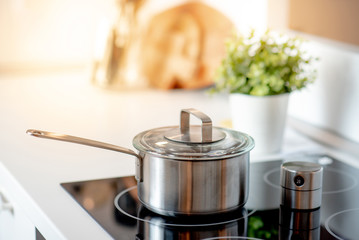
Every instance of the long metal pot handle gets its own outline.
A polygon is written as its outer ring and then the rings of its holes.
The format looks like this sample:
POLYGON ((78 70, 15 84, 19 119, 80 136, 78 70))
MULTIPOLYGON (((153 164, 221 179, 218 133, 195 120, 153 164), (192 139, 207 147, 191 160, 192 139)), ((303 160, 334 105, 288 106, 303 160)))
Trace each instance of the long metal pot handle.
POLYGON ((69 135, 50 132, 39 130, 30 129, 26 131, 26 133, 32 136, 49 139, 62 141, 75 143, 104 149, 115 151, 131 155, 136 157, 136 180, 138 181, 142 181, 142 158, 136 153, 133 150, 122 147, 115 145, 98 141, 69 135))

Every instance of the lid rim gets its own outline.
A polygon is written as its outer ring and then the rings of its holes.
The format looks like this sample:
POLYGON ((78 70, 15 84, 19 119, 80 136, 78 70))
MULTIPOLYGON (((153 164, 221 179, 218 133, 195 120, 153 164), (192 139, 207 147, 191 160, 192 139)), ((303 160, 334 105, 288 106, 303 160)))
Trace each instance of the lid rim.
POLYGON ((146 154, 154 155, 158 157, 164 158, 169 160, 178 161, 210 161, 223 160, 223 159, 236 157, 250 152, 254 147, 254 146, 251 148, 249 148, 242 151, 231 154, 225 155, 216 156, 210 157, 212 156, 204 157, 188 157, 172 155, 168 154, 166 155, 151 151, 146 151, 146 154))
MULTIPOLYGON (((212 127, 217 130, 223 131, 226 137, 220 141, 205 144, 201 143, 182 143, 174 142, 179 146, 188 147, 186 146, 195 147, 208 147, 212 151, 204 152, 195 152, 192 156, 190 151, 177 152, 172 150, 174 152, 166 152, 167 149, 154 146, 153 142, 147 145, 146 139, 144 139, 145 136, 153 131, 162 131, 174 128, 172 125, 168 127, 164 127, 153 129, 139 133, 133 139, 133 145, 137 150, 146 154, 150 154, 159 157, 173 160, 184 161, 202 161, 218 160, 227 158, 231 158, 236 156, 245 154, 254 148, 254 141, 252 137, 245 133, 233 130, 220 127, 212 127), (233 144, 229 146, 224 145, 230 143, 232 139, 233 144), (222 140, 224 144, 221 150, 221 144, 222 140), (211 144, 213 147, 218 149, 211 149, 211 144), (222 155, 219 151, 224 150, 222 155), (228 153, 224 151, 229 150, 228 153), (220 153, 220 154, 216 155, 216 153, 220 153), (229 149, 233 148, 232 151, 229 149)), ((164 135, 158 134, 161 139, 161 136, 164 140, 172 142, 171 140, 167 139, 164 135)))

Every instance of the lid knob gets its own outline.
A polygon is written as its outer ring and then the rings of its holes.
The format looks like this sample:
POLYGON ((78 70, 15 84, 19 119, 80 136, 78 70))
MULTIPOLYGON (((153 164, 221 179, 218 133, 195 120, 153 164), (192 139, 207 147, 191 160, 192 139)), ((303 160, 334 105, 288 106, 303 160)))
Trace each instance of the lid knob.
POLYGON ((198 110, 193 108, 187 109, 182 109, 180 115, 180 125, 179 129, 175 128, 167 132, 165 135, 166 138, 173 141, 185 143, 211 143, 219 141, 225 138, 225 134, 221 131, 212 128, 212 121, 207 115, 202 112, 198 110), (194 116, 201 120, 202 124, 201 126, 190 125, 190 115, 194 116))

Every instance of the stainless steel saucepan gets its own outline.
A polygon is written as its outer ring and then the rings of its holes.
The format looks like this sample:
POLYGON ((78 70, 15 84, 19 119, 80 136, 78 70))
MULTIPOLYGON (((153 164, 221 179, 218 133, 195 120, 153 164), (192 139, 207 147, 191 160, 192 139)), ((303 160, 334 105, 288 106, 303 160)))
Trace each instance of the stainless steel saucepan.
POLYGON ((139 200, 148 208, 156 213, 168 216, 212 214, 226 212, 240 208, 246 203, 249 189, 249 152, 254 146, 254 140, 247 134, 219 127, 212 127, 212 121, 207 115, 195 109, 183 109, 180 114, 180 126, 163 127, 145 131, 136 135, 133 141, 133 146, 139 151, 137 153, 129 149, 110 144, 72 136, 37 130, 27 130, 27 133, 33 136, 70 142, 116 151, 136 156, 136 177, 139 200), (201 120, 202 125, 190 125, 190 114, 201 120))

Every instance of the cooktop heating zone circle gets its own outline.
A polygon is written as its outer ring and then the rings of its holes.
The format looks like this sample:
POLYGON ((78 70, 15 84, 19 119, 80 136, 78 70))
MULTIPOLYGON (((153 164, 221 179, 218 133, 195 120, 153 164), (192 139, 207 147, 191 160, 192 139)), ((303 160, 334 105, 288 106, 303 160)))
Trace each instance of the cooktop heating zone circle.
POLYGON ((197 227, 212 226, 226 224, 241 220, 248 217, 256 211, 251 209, 248 213, 245 208, 239 209, 240 212, 233 211, 239 214, 233 214, 227 217, 217 217, 219 216, 223 216, 223 214, 219 214, 215 217, 210 220, 207 216, 200 218, 196 218, 196 223, 176 222, 178 219, 171 217, 162 216, 152 212, 146 208, 140 203, 140 207, 149 213, 156 218, 161 218, 166 220, 164 221, 157 221, 149 219, 139 216, 133 214, 127 211, 126 207, 121 205, 120 200, 123 198, 127 198, 130 194, 133 198, 135 196, 137 202, 139 202, 137 194, 137 186, 133 186, 124 190, 117 195, 114 200, 114 204, 118 211, 127 216, 140 221, 163 226, 182 227, 197 227), (197 220, 203 220, 201 221, 197 220))
POLYGON ((349 209, 338 212, 330 216, 325 222, 325 227, 328 232, 333 236, 338 239, 357 239, 359 235, 359 231, 357 219, 359 218, 359 208, 355 208, 357 209, 349 209))
MULTIPOLYGON (((345 172, 335 169, 329 167, 325 167, 323 173, 323 183, 322 194, 335 194, 345 192, 350 190, 356 187, 358 183, 355 177, 345 172), (341 179, 341 181, 336 181, 336 179, 341 179)), ((264 180, 267 184, 271 186, 279 189, 281 188, 280 183, 280 169, 275 168, 269 171, 263 176, 264 180)))

